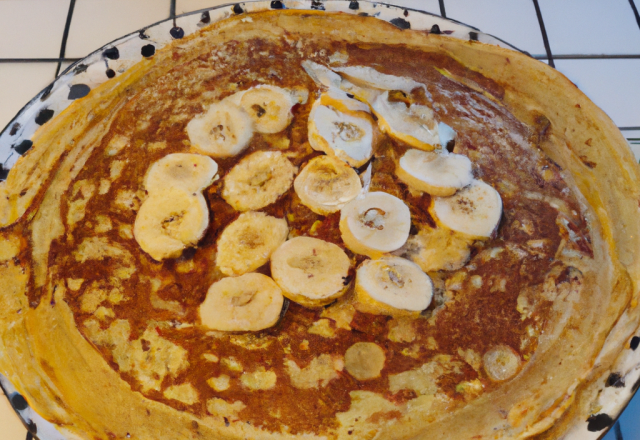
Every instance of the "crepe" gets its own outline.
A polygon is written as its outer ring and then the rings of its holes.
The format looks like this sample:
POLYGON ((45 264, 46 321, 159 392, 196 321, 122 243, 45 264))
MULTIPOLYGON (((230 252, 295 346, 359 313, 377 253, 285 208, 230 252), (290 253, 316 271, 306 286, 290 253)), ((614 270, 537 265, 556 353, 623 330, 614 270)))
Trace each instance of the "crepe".
MULTIPOLYGON (((86 438, 445 438, 556 438, 599 410, 592 407, 595 380, 612 365, 637 327, 638 233, 638 167, 625 141, 611 120, 558 72, 522 54, 472 41, 462 42, 444 36, 398 28, 371 17, 283 10, 232 17, 174 42, 76 102, 34 134, 34 148, 18 162, 9 175, 0 208, 5 225, 0 246, 1 326, 0 369, 37 412, 71 437, 86 438), (291 304, 279 323, 265 333, 221 333, 204 330, 196 312, 211 283, 222 278, 214 262, 217 236, 237 215, 222 199, 223 178, 204 191, 212 217, 207 234, 194 252, 186 252, 177 260, 154 261, 140 249, 131 232, 140 206, 148 197, 142 181, 150 165, 169 153, 192 151, 185 128, 190 119, 231 94, 264 83, 287 87, 303 86, 313 98, 319 88, 301 66, 306 59, 333 68, 364 65, 427 85, 424 94, 439 119, 457 131, 455 151, 472 159, 475 175, 499 191, 506 209, 496 235, 472 245, 471 260, 462 269, 431 272, 438 301, 419 317, 401 318, 352 311, 342 301, 319 310, 291 304), (359 340, 383 347, 386 359, 380 378, 361 380, 344 369, 345 350, 359 340), (490 380, 483 366, 490 347, 506 345, 516 352, 522 364, 516 375, 504 381, 490 380), (153 274, 173 275, 174 283, 154 288, 153 274), (225 374, 231 386, 208 384, 225 374)), ((250 153, 266 150, 288 153, 293 166, 302 167, 315 155, 306 142, 311 100, 295 108, 286 136, 257 135, 242 156, 217 160, 222 175, 250 153)), ((425 213, 415 214, 421 196, 394 179, 390 160, 407 146, 377 132, 384 140, 374 152, 370 190, 392 193, 411 206, 419 227, 430 225, 425 213)), ((311 232, 317 218, 291 200, 279 199, 264 211, 289 222, 290 235, 314 235, 341 244, 335 223, 311 232)), ((410 258, 412 249, 403 248, 398 254, 410 258)))

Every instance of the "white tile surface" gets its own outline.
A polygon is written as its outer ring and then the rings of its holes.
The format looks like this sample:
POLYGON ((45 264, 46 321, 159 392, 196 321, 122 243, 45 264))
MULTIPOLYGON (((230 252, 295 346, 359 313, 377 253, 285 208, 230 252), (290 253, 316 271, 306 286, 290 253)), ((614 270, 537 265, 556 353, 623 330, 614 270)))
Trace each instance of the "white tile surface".
POLYGON ((70 29, 66 53, 67 58, 78 58, 83 57, 113 40, 151 24, 169 17, 170 13, 170 0, 77 0, 70 29))
POLYGON ((22 423, 11 407, 8 400, 0 389, 0 428, 2 431, 1 436, 2 440, 25 440, 27 431, 22 423))
POLYGON ((640 126, 640 59, 611 59, 607 60, 556 60, 556 68, 564 74, 611 117, 618 126, 640 126))
POLYGON ((0 58, 55 58, 59 56, 63 33, 70 0, 0 0, 0 58), (39 36, 46 35, 46 38, 39 38, 39 36))
POLYGON ((2 130, 23 106, 29 102, 36 94, 46 87, 49 83, 53 81, 56 67, 56 63, 30 63, 26 64, 18 63, 0 63, 0 130, 2 130))
POLYGON ((628 0, 539 0, 540 6, 551 48, 552 54, 640 54, 640 28, 636 22, 628 0))
POLYGON ((534 6, 532 0, 486 0, 482 1, 472 0, 445 0, 445 10, 448 17, 478 28, 482 31, 498 37, 520 49, 535 55, 541 55, 546 54, 542 37, 534 6))

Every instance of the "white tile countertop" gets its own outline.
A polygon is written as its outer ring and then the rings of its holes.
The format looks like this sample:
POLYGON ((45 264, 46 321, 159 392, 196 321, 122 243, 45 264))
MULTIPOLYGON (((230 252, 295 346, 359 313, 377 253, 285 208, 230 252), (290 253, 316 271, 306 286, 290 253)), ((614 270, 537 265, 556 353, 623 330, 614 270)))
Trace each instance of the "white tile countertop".
MULTIPOLYGON (((442 15, 476 27, 513 45, 561 71, 609 115, 627 137, 636 157, 640 158, 640 31, 639 0, 382 0, 389 3, 442 15)), ((171 16, 226 3, 231 0, 0 0, 0 130, 7 125, 19 110, 71 63, 114 39, 171 16)), ((629 405, 618 422, 603 439, 609 440, 640 440, 640 394, 629 405)), ((0 395, 0 440, 24 440, 30 437, 5 397, 0 395)))

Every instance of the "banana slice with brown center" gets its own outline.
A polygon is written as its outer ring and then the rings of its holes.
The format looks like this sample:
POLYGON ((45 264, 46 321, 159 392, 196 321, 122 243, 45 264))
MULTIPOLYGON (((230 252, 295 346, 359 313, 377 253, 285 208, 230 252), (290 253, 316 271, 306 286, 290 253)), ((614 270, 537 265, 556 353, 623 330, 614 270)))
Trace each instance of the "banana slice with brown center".
POLYGON ((202 194, 194 194, 178 188, 169 189, 152 193, 143 203, 136 217, 134 228, 134 236, 141 248, 157 261, 180 256, 185 248, 195 246, 202 237, 209 223, 209 211, 205 200, 202 194))
POLYGON ((294 188, 302 203, 314 212, 321 215, 327 215, 338 211, 348 202, 352 200, 360 193, 362 186, 359 176, 349 165, 339 159, 329 156, 319 156, 309 161, 294 181, 294 188))
POLYGON ((268 262, 271 255, 286 239, 288 234, 288 226, 286 220, 273 217, 261 212, 245 212, 226 227, 220 236, 217 245, 216 264, 223 274, 231 276, 241 275, 254 270, 268 262))
POLYGON ((457 190, 469 185, 473 180, 471 161, 465 156, 444 151, 430 152, 412 149, 404 154, 399 161, 396 173, 400 180, 417 189, 428 193, 432 195, 446 197, 454 194, 457 190))
POLYGON ((313 149, 335 156, 353 166, 357 167, 366 163, 371 157, 373 153, 373 129, 370 115, 366 112, 361 110, 350 110, 362 108, 362 103, 348 98, 345 93, 343 100, 336 96, 330 96, 322 95, 313 105, 309 115, 308 126, 309 142, 313 149), (325 102, 331 105, 324 105, 323 100, 325 102))
POLYGON ((384 192, 371 192, 353 200, 342 208, 339 226, 343 240, 347 247, 356 253, 370 256, 372 258, 378 258, 385 253, 397 250, 407 241, 411 225, 411 216, 409 208, 401 199, 384 192))
POLYGON ((280 287, 268 276, 257 273, 249 273, 238 277, 228 277, 214 283, 209 289, 205 300, 199 308, 199 315, 202 324, 210 329, 222 331, 259 331, 275 325, 279 320, 284 300, 280 287))
POLYGON ((182 189, 188 192, 199 192, 211 184, 218 171, 218 165, 214 160, 207 156, 197 154, 177 153, 167 155, 153 164, 149 169, 144 180, 144 188, 149 192, 154 192, 172 188, 177 188, 182 189))
POLYGON ((362 263, 357 270, 355 289, 356 299, 355 306, 358 311, 365 313, 380 314, 394 316, 416 315, 428 307, 431 301, 433 292, 433 284, 429 276, 423 272, 419 266, 412 262, 403 258, 392 256, 388 256, 377 260, 368 260, 362 263))
POLYGON ((471 184, 450 197, 438 197, 434 198, 431 211, 439 224, 452 230, 477 238, 488 238, 497 230, 502 214, 502 201, 499 193, 489 185, 479 180, 474 180, 471 184))
POLYGON ((283 290, 284 296, 306 307, 317 307, 328 304, 344 294, 348 287, 348 275, 351 264, 347 255, 339 246, 316 238, 300 236, 287 241, 272 254, 271 261, 271 272, 274 279, 283 290))
POLYGON ((255 130, 261 133, 277 133, 285 129, 291 122, 293 118, 292 107, 297 104, 306 102, 308 97, 308 92, 304 89, 297 89, 291 90, 269 85, 263 85, 255 87, 243 92, 239 103, 241 108, 250 116, 254 123, 255 130))
POLYGON ((253 135, 254 127, 253 121, 249 114, 231 100, 228 99, 212 104, 204 114, 197 116, 189 122, 186 129, 191 143, 195 148, 205 154, 215 157, 229 157, 241 153, 248 145, 253 135))
POLYGON ((221 196, 235 209, 239 211, 257 210, 273 203, 290 188, 297 169, 280 151, 258 151, 244 158, 230 170, 224 179, 224 188, 221 196))

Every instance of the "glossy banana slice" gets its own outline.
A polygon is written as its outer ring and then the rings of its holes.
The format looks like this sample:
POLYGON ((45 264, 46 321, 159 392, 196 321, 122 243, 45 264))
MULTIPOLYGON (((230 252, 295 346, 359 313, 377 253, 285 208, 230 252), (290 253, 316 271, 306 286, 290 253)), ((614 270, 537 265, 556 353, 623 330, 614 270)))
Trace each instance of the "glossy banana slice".
POLYGON ((274 279, 282 289, 285 296, 295 302, 308 307, 316 307, 328 304, 344 294, 348 287, 347 278, 351 263, 347 255, 339 246, 316 238, 301 236, 287 241, 272 254, 271 261, 271 272, 274 279))
POLYGON ((218 240, 217 245, 216 264, 222 273, 229 276, 237 276, 254 270, 268 262, 271 255, 286 239, 288 234, 288 226, 286 220, 273 217, 261 212, 245 212, 225 228, 218 240))
POLYGON ((366 163, 372 157, 373 129, 370 117, 366 112, 348 110, 349 106, 354 107, 362 104, 358 102, 352 104, 348 101, 353 101, 345 95, 346 101, 337 106, 344 111, 339 110, 333 105, 322 105, 322 96, 315 102, 309 115, 308 126, 309 143, 313 149, 324 152, 329 155, 333 155, 353 166, 358 167, 366 163))
POLYGON ((438 125, 433 110, 427 106, 416 104, 407 105, 404 101, 389 101, 389 91, 379 94, 370 104, 372 109, 378 120, 378 125, 382 131, 386 133, 390 136, 403 142, 415 148, 427 151, 435 150, 435 146, 440 144, 440 139, 438 131, 438 125))
POLYGON ((309 161, 294 181, 294 188, 302 203, 314 212, 321 215, 327 215, 340 210, 345 204, 353 199, 360 193, 362 186, 359 176, 351 167, 344 162, 334 157, 328 156, 319 156, 309 161))
POLYGON ((224 188, 221 196, 235 209, 239 211, 257 210, 274 202, 291 187, 297 168, 279 151, 258 151, 244 158, 230 170, 224 179, 224 188))
POLYGON ((378 258, 385 253, 395 251, 405 244, 409 235, 411 224, 410 210, 404 202, 396 197, 384 192, 370 192, 349 202, 341 211, 341 217, 339 226, 343 241, 349 249, 356 253, 366 255, 372 258, 378 258))
POLYGON ((250 273, 237 277, 228 277, 212 284, 207 293, 206 299, 199 308, 199 314, 202 325, 214 330, 223 331, 258 331, 273 326, 278 322, 283 305, 284 299, 280 287, 268 276, 257 273, 250 273))
POLYGON ((188 192, 199 192, 211 184, 218 172, 218 165, 214 160, 207 156, 197 154, 176 153, 167 155, 153 164, 149 169, 144 180, 144 187, 149 193, 165 190, 171 188, 177 188, 182 189, 188 192))
POLYGON ((250 116, 254 123, 255 130, 261 133, 277 133, 285 129, 291 122, 293 118, 292 108, 295 104, 307 102, 308 96, 308 91, 301 89, 290 90, 270 85, 262 85, 250 89, 242 93, 240 101, 240 107, 250 116))
POLYGON ((249 114, 229 99, 212 104, 205 113, 196 117, 189 122, 186 129, 191 143, 199 152, 215 157, 227 157, 234 156, 242 152, 248 145, 253 135, 254 130, 253 121, 249 114))
POLYGON ((154 259, 159 261, 180 256, 183 250, 189 247, 195 246, 202 237, 209 223, 209 211, 205 200, 201 193, 193 194, 177 188, 173 188, 153 193, 145 200, 137 214, 134 226, 134 236, 140 247, 154 259))
POLYGON ((450 197, 435 197, 431 211, 439 224, 447 228, 475 238, 488 238, 494 233, 498 226, 502 215, 502 201, 498 192, 488 184, 475 179, 471 184, 450 197))
POLYGON ((410 149, 399 160, 396 173, 400 180, 417 189, 435 196, 447 197, 454 194, 457 190, 469 185, 473 180, 471 161, 465 156, 444 151, 432 152, 410 149))
POLYGON ((412 262, 403 258, 392 256, 387 256, 377 260, 367 260, 361 264, 356 273, 355 293, 356 297, 355 306, 358 311, 365 313, 380 314, 394 316, 416 315, 429 306, 433 293, 433 284, 429 276, 423 272, 419 266, 412 262))

